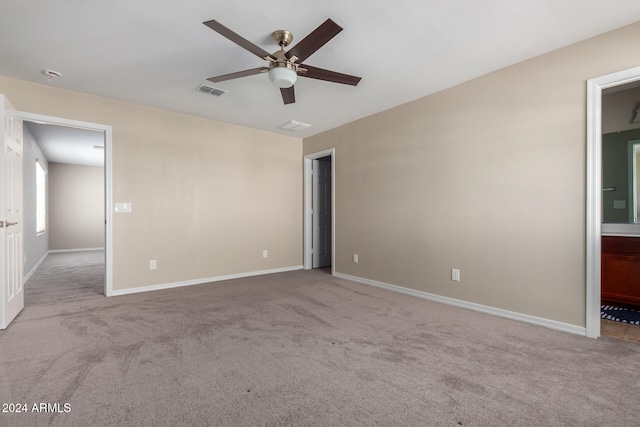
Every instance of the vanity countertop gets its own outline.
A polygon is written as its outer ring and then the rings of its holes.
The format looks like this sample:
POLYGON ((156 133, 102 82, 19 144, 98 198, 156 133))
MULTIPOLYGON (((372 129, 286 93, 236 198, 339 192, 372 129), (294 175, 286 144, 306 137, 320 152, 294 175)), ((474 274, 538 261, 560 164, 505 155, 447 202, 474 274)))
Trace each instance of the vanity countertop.
POLYGON ((640 237, 640 223, 603 223, 602 225, 601 234, 604 236, 610 236, 633 237, 640 237))

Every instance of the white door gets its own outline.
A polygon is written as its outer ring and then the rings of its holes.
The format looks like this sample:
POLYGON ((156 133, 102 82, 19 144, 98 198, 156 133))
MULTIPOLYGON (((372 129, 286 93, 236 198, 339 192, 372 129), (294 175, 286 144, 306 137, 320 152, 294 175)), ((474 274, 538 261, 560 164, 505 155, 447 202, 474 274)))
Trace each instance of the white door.
POLYGON ((0 144, 3 148, 0 152, 0 164, 2 168, 0 173, 0 282, 2 289, 2 297, 0 301, 0 329, 5 329, 24 307, 23 280, 24 276, 23 265, 23 202, 22 198, 23 190, 23 140, 22 121, 11 114, 15 110, 6 97, 0 94, 0 114, 3 118, 0 134, 0 144))
POLYGON ((312 265, 314 269, 331 265, 332 256, 331 252, 332 244, 331 240, 332 232, 331 183, 331 156, 319 159, 314 159, 312 163, 312 187, 313 191, 312 206, 313 230, 313 261, 312 265))

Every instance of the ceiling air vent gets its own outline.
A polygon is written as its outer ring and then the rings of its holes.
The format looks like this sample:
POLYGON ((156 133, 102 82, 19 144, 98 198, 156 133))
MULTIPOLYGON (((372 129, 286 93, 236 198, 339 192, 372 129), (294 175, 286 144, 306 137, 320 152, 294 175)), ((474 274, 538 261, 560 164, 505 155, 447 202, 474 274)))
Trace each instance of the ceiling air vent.
POLYGON ((202 84, 197 87, 197 91, 216 96, 220 96, 226 93, 228 91, 226 91, 202 84))
POLYGON ((293 120, 290 120, 290 121, 279 126, 279 128, 291 131, 301 131, 308 128, 313 125, 310 124, 297 121, 293 120))

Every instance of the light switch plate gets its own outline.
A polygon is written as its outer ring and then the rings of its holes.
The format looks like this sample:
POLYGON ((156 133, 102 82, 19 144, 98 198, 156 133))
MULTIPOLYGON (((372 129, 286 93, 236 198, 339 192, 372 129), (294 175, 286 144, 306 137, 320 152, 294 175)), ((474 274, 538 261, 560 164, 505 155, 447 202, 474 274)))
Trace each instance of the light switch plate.
POLYGON ((124 203, 116 203, 115 206, 115 212, 122 213, 129 213, 133 210, 132 209, 131 203, 126 202, 124 203))

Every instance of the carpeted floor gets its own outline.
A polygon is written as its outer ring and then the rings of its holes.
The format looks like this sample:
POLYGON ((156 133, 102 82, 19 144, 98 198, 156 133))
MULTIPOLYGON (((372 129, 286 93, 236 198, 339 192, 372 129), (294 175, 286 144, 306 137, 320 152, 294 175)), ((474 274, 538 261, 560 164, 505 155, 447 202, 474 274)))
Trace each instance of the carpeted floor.
MULTIPOLYGON (((28 305, 8 329, 0 332, 0 403, 26 403, 31 412, 34 403, 59 403, 62 413, 0 413, 0 426, 423 426, 636 426, 640 417, 640 345, 607 338, 595 340, 420 299, 335 278, 322 271, 298 271, 111 298, 96 295, 50 303, 50 297, 28 305)), ((51 281, 67 281, 53 274, 51 281)))
POLYGON ((98 295, 104 295, 105 261, 105 252, 101 250, 91 251, 50 253, 45 259, 38 269, 29 279, 25 287, 25 306, 48 304, 54 305, 63 302, 75 301, 88 298, 94 298, 98 295))

